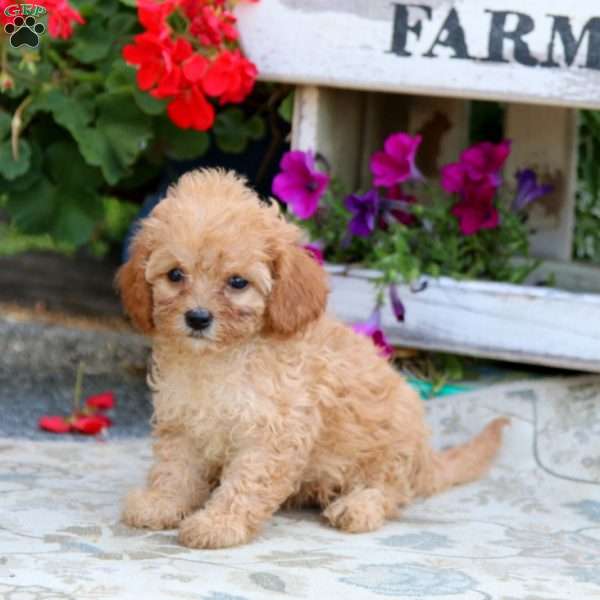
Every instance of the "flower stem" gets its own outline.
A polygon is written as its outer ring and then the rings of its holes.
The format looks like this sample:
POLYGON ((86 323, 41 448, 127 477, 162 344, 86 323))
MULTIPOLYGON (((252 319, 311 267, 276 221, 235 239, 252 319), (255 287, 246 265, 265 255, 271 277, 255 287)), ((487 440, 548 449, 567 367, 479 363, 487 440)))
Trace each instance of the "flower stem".
POLYGON ((15 111, 11 123, 11 145, 13 158, 15 161, 19 159, 19 149, 18 144, 23 122, 22 116, 24 111, 32 101, 32 97, 30 94, 21 102, 15 111))
POLYGON ((79 414, 80 412, 81 397, 83 380, 85 369, 85 365, 83 361, 80 361, 77 368, 76 379, 73 396, 74 414, 79 414))

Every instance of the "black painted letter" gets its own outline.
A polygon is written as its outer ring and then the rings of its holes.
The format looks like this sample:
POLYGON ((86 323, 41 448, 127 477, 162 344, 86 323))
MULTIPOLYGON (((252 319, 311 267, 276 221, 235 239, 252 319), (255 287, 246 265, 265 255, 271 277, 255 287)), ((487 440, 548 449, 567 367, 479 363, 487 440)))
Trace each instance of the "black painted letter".
POLYGON ((399 56, 407 57, 412 55, 406 48, 407 44, 408 32, 414 33, 418 40, 422 30, 422 21, 418 20, 414 25, 409 25, 409 8, 417 8, 422 9, 429 20, 432 18, 432 11, 431 7, 422 5, 412 5, 394 4, 394 23, 391 52, 399 56))
POLYGON ((586 24, 579 38, 576 41, 571 25, 570 18, 566 16, 547 15, 553 19, 553 24, 551 40, 548 47, 548 56, 547 61, 542 64, 543 67, 560 67, 559 63, 554 59, 556 38, 560 37, 564 50, 565 63, 569 67, 573 65, 586 36, 589 35, 589 41, 585 68, 600 70, 600 17, 591 18, 586 24))
POLYGON ((512 40, 514 44, 514 58, 516 62, 528 66, 535 66, 539 63, 532 55, 527 44, 522 38, 529 33, 534 30, 535 25, 533 20, 530 16, 523 13, 508 11, 499 11, 485 10, 492 15, 492 19, 489 43, 488 56, 485 60, 491 62, 502 62, 504 63, 511 62, 504 57, 504 39, 512 40), (506 31, 506 20, 508 15, 516 15, 518 19, 518 23, 514 31, 506 31))
POLYGON ((453 48, 454 53, 452 58, 463 59, 471 59, 475 58, 469 55, 464 30, 460 22, 458 14, 455 8, 452 8, 429 51, 422 56, 433 58, 437 56, 434 51, 437 45, 453 48))

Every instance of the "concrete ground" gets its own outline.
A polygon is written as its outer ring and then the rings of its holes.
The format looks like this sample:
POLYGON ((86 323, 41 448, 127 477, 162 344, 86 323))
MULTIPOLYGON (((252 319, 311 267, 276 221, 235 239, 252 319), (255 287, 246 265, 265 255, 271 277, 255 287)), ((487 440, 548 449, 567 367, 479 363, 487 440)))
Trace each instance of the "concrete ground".
MULTIPOLYGON (((76 371, 81 360, 85 365, 85 375, 83 383, 83 397, 109 390, 116 394, 117 406, 114 412, 114 425, 108 432, 111 438, 141 437, 148 434, 151 411, 150 397, 145 381, 145 368, 149 353, 147 340, 131 332, 123 323, 120 331, 86 319, 79 319, 75 326, 68 320, 46 315, 37 318, 29 311, 8 308, 0 306, 0 404, 2 411, 0 422, 0 437, 16 437, 34 440, 55 439, 57 435, 40 431, 36 425, 40 416, 68 414, 71 410, 76 371)), ((64 439, 90 440, 86 436, 59 436, 64 439)))

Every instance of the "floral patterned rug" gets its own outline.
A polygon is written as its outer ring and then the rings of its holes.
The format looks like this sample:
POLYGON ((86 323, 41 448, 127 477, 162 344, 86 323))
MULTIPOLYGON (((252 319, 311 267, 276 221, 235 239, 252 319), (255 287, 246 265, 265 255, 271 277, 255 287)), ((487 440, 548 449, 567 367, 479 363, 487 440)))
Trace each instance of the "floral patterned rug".
POLYGON ((0 597, 4 600, 163 600, 259 600, 272 598, 325 599, 403 598, 536 600, 591 599, 600 597, 600 376, 508 384, 428 402, 429 415, 440 446, 464 440, 492 417, 503 413, 513 418, 502 454, 488 478, 407 508, 403 518, 372 534, 346 535, 324 526, 315 512, 287 512, 276 516, 256 542, 244 547, 217 551, 189 550, 178 545, 174 532, 133 531, 118 523, 119 501, 127 488, 142 481, 149 458, 149 440, 108 440, 94 444, 0 439, 0 597))

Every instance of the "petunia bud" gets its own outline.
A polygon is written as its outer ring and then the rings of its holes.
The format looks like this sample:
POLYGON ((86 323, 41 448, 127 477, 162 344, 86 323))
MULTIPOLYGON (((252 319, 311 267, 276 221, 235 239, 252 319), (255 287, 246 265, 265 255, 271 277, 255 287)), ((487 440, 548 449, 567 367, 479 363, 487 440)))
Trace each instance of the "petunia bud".
POLYGON ((11 89, 14 87, 14 80, 7 72, 4 72, 0 73, 0 90, 3 91, 11 89))
POLYGON ((389 287, 389 292, 391 305, 396 319, 400 322, 404 322, 405 318, 405 308, 400 298, 398 290, 396 284, 391 284, 389 287))

